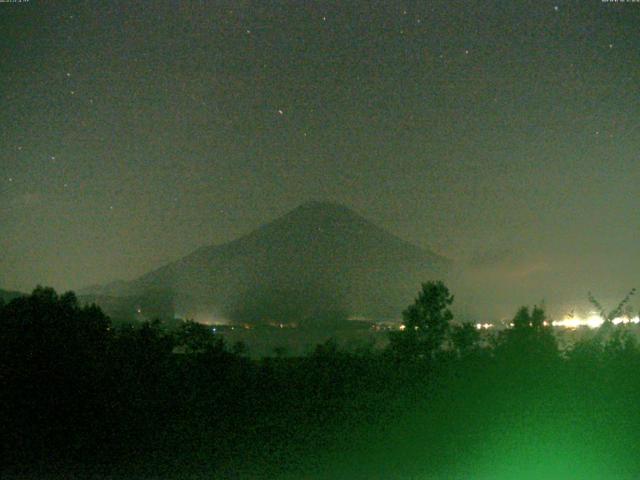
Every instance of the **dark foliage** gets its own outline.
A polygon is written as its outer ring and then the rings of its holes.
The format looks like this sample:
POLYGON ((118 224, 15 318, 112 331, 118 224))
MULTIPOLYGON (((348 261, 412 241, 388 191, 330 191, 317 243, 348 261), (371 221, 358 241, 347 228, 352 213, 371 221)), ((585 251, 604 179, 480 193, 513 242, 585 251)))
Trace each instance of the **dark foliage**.
POLYGON ((530 312, 528 307, 521 307, 512 321, 513 327, 500 332, 495 350, 497 356, 505 358, 508 362, 524 362, 534 364, 543 361, 551 361, 559 357, 557 342, 551 328, 546 322, 545 311, 537 306, 530 312))
POLYGON ((333 340, 322 344, 306 357, 287 357, 281 353, 258 361, 243 357, 243 346, 230 347, 207 327, 189 321, 169 332, 158 322, 115 328, 97 307, 80 307, 73 293, 57 295, 53 290, 39 287, 29 296, 17 298, 0 307, 0 432, 2 473, 17 478, 102 478, 408 478, 598 478, 635 477, 640 470, 640 462, 630 446, 640 440, 640 418, 635 411, 640 398, 640 350, 630 327, 612 327, 561 352, 541 308, 521 308, 513 319, 513 327, 489 339, 469 324, 450 325, 452 297, 442 284, 425 284, 415 304, 404 312, 408 329, 393 338, 390 349, 345 351, 333 340))
POLYGON ((410 357, 433 357, 442 347, 450 331, 450 323, 453 318, 453 314, 449 308, 453 302, 453 297, 442 281, 424 283, 420 292, 413 304, 403 311, 404 330, 391 336, 391 348, 399 356, 403 358, 410 357))

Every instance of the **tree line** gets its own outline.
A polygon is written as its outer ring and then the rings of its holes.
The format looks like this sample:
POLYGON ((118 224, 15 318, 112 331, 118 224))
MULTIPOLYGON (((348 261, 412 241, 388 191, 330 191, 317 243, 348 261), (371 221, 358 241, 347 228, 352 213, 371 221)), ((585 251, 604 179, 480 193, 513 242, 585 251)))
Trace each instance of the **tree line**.
POLYGON ((137 475, 176 478, 178 473, 213 478, 413 478, 418 475, 463 476, 477 478, 546 477, 601 478, 640 473, 640 458, 627 447, 640 439, 640 416, 635 412, 640 398, 640 349, 631 327, 606 323, 600 330, 562 351, 541 307, 519 308, 510 328, 494 333, 481 332, 472 324, 453 324, 453 296, 442 282, 427 282, 403 314, 404 330, 391 332, 387 349, 341 349, 334 340, 321 344, 306 356, 248 359, 243 344, 229 345, 205 326, 190 321, 168 331, 158 322, 116 326, 97 306, 81 306, 73 293, 57 294, 53 289, 38 287, 33 293, 0 305, 0 469, 15 476, 72 474, 137 475))

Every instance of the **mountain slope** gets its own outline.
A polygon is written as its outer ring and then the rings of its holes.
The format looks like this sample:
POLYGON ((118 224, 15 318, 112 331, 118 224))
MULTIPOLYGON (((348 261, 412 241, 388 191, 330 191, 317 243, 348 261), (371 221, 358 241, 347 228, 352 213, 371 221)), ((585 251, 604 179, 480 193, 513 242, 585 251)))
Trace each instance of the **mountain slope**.
POLYGON ((398 317, 400 312, 412 299, 422 281, 442 276, 451 264, 448 260, 432 252, 423 250, 386 232, 344 206, 326 202, 310 202, 234 241, 222 245, 204 247, 178 261, 151 272, 132 282, 103 289, 102 293, 112 295, 144 295, 148 292, 165 292, 173 298, 177 313, 198 318, 219 317, 246 322, 274 321, 279 322, 302 322, 358 315, 374 319, 398 317))

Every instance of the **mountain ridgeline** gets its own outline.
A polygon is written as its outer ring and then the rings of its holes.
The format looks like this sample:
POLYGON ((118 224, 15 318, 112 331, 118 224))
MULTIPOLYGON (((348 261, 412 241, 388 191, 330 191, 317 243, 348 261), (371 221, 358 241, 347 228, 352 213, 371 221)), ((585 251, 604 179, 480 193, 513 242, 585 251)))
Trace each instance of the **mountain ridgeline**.
POLYGON ((449 259, 406 242, 378 227, 344 206, 326 202, 309 202, 240 238, 222 245, 204 247, 183 258, 144 275, 131 282, 120 282, 88 291, 99 304, 101 298, 170 298, 177 315, 207 322, 224 320, 246 323, 318 323, 343 320, 352 317, 363 317, 373 320, 396 319, 404 307, 411 302, 421 282, 445 276, 451 265, 449 259))

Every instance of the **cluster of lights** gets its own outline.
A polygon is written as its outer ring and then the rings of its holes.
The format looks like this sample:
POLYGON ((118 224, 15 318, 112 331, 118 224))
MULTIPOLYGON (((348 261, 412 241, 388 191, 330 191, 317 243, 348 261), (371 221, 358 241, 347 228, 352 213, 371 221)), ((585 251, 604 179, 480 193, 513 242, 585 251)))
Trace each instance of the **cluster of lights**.
MULTIPOLYGON (((487 330, 492 328, 496 325, 489 323, 476 323, 475 326, 477 330, 487 330)), ((405 331, 407 327, 403 324, 402 323, 399 327, 400 332, 401 331, 405 331)), ((416 331, 419 327, 415 327, 416 331)))
MULTIPOLYGON (((567 316, 561 320, 553 321, 552 324, 555 327, 574 329, 581 327, 598 328, 606 321, 601 316, 595 313, 591 313, 588 317, 584 318, 576 316, 567 316)), ((617 317, 611 321, 614 325, 627 324, 640 324, 640 318, 637 316, 633 317, 623 316, 621 317, 617 317)))
POLYGON ((486 330, 494 327, 494 325, 490 323, 478 323, 475 325, 477 330, 486 330))

